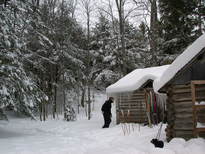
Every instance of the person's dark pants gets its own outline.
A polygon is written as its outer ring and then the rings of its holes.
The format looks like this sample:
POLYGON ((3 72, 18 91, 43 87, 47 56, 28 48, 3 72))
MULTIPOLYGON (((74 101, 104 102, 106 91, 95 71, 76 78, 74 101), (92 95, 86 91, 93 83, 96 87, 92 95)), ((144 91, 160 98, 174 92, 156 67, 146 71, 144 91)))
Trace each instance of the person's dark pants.
POLYGON ((103 114, 104 120, 104 124, 103 128, 108 128, 111 122, 111 114, 109 113, 104 112, 103 114))

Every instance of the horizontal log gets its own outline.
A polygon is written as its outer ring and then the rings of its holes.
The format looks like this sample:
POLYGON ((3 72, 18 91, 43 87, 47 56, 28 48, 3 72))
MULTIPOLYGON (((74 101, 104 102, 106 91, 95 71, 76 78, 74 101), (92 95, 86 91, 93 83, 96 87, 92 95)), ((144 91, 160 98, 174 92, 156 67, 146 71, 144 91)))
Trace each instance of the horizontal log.
MULTIPOLYGON (((137 113, 133 113, 128 116, 125 112, 124 117, 135 117, 135 116, 138 117, 142 116, 146 116, 146 113, 144 112, 135 112, 137 113)), ((119 115, 121 117, 123 117, 123 116, 120 112, 119 115)))
POLYGON ((121 116, 119 116, 119 119, 125 120, 130 119, 147 119, 147 117, 145 116, 131 116, 128 118, 125 117, 125 118, 121 116))
POLYGON ((196 130, 195 128, 195 132, 199 135, 197 136, 201 137, 205 138, 205 129, 203 128, 198 128, 196 130))
MULTIPOLYGON (((130 114, 135 114, 142 113, 146 113, 146 110, 141 109, 141 110, 136 109, 132 109, 131 111, 130 109, 130 114)), ((126 114, 128 113, 128 110, 123 110, 123 113, 126 114)), ((116 112, 121 114, 122 113, 121 110, 116 110, 118 111, 116 112)))
POLYGON ((204 132, 200 132, 198 133, 199 137, 204 138, 205 138, 205 133, 204 132))
POLYGON ((140 97, 145 96, 145 93, 136 93, 131 95, 132 97, 135 96, 142 96, 140 97))
POLYGON ((186 140, 188 140, 194 137, 193 132, 189 131, 191 132, 185 133, 184 131, 182 132, 177 132, 179 131, 175 132, 175 133, 174 137, 178 137, 183 138, 186 140))
POLYGON ((167 132, 174 132, 173 126, 172 128, 170 127, 166 127, 165 130, 167 132))
POLYGON ((125 106, 121 106, 116 110, 119 110, 121 112, 122 109, 124 111, 122 112, 127 112, 128 110, 131 111, 144 111, 147 109, 144 107, 132 107, 132 108, 125 106))
POLYGON ((205 117, 205 111, 203 110, 199 110, 197 113, 198 117, 199 116, 205 117))
POLYGON ((147 103, 143 102, 138 102, 134 101, 132 102, 128 101, 130 102, 120 102, 117 104, 122 105, 130 105, 132 104, 135 105, 133 104, 138 105, 145 105, 147 103))
POLYGON ((139 117, 139 118, 143 117, 147 117, 146 114, 142 113, 138 113, 140 114, 132 114, 128 116, 126 115, 122 116, 120 113, 119 116, 120 118, 124 118, 137 117, 135 118, 139 117))
POLYGON ((167 107, 168 110, 171 111, 173 110, 174 111, 175 106, 172 104, 168 104, 167 107))
POLYGON ((195 80, 191 81, 191 84, 199 85, 203 84, 201 85, 205 85, 205 80, 195 80))
POLYGON ((173 138, 174 130, 169 130, 171 129, 164 131, 166 132, 166 136, 170 136, 168 137, 172 136, 173 138))
POLYGON ((138 122, 147 122, 147 118, 146 117, 138 118, 134 117, 136 118, 130 118, 126 119, 122 118, 119 118, 119 121, 124 123, 125 122, 129 122, 133 121, 138 122))
POLYGON ((184 131, 193 131, 194 127, 192 126, 185 126, 177 125, 172 128, 177 131, 177 130, 184 131))
POLYGON ((121 103, 117 105, 120 107, 124 106, 122 107, 133 108, 139 108, 142 107, 140 108, 145 107, 147 106, 144 104, 136 104, 138 103, 134 104, 136 103, 129 104, 121 103))
POLYGON ((118 105, 120 105, 124 106, 122 105, 127 106, 132 106, 130 107, 134 106, 132 107, 137 106, 141 106, 145 105, 143 106, 147 105, 143 102, 137 103, 139 102, 131 102, 127 103, 121 102, 122 103, 118 103, 118 105))
POLYGON ((175 130, 174 133, 175 131, 175 135, 179 137, 183 135, 191 135, 192 136, 193 134, 193 130, 175 130))
POLYGON ((182 89, 187 88, 185 89, 190 88, 191 88, 191 84, 183 84, 181 85, 174 85, 171 87, 173 90, 178 89, 182 89))
POLYGON ((193 108, 198 111, 199 114, 200 112, 204 113, 205 105, 194 105, 193 108))
POLYGON ((146 106, 145 103, 140 103, 142 104, 138 103, 121 103, 117 105, 120 106, 126 106, 131 108, 134 107, 132 108, 139 107, 146 106))
POLYGON ((141 109, 146 108, 146 105, 129 105, 123 104, 119 104, 119 108, 124 107, 125 107, 129 109, 133 109, 131 108, 135 109, 137 108, 141 109))
POLYGON ((190 121, 186 120, 187 121, 183 120, 185 121, 181 120, 177 120, 179 119, 175 120, 174 125, 174 127, 193 127, 194 126, 193 121, 192 119, 188 120, 190 121))
POLYGON ((143 93, 144 95, 145 91, 143 90, 139 90, 132 93, 135 94, 139 94, 143 93))
POLYGON ((125 113, 127 113, 129 109, 129 112, 133 113, 140 111, 141 111, 145 112, 146 110, 146 108, 120 108, 116 109, 116 111, 121 113, 123 111, 125 113))
POLYGON ((116 96, 119 97, 127 97, 140 96, 145 96, 145 93, 143 92, 141 93, 137 93, 127 94, 123 94, 116 96))
POLYGON ((172 97, 172 101, 173 100, 184 98, 190 98, 188 99, 192 100, 191 93, 182 93, 180 94, 176 94, 172 95, 171 99, 172 97))
MULTIPOLYGON (((176 94, 185 93, 191 93, 191 87, 187 88, 179 88, 173 89, 172 94, 176 94)), ((196 88, 196 92, 201 92, 205 91, 205 87, 198 87, 200 88, 196 88)))
POLYGON ((130 120, 142 120, 140 121, 147 119, 147 117, 143 116, 145 117, 141 116, 143 117, 131 117, 127 118, 119 117, 119 119, 123 120, 121 121, 125 120, 123 121, 130 120))
POLYGON ((130 105, 132 104, 124 104, 126 103, 122 104, 124 103, 117 105, 120 107, 124 106, 122 107, 133 108, 142 108, 147 106, 144 104, 136 104, 130 105))
POLYGON ((176 119, 189 119, 193 118, 193 114, 191 113, 183 113, 185 114, 179 113, 177 113, 174 115, 176 119))
POLYGON ((170 129, 174 127, 170 125, 168 125, 167 124, 166 129, 170 129))
POLYGON ((178 108, 179 107, 183 107, 188 108, 192 107, 193 103, 189 101, 185 101, 187 102, 175 102, 174 101, 173 106, 178 108))
POLYGON ((139 118, 135 118, 125 119, 127 120, 123 119, 120 118, 119 121, 124 123, 127 122, 131 122, 131 121, 135 122, 133 121, 138 122, 146 122, 149 121, 145 118, 141 119, 139 118))
MULTIPOLYGON (((127 114, 124 114, 124 117, 135 117, 146 116, 146 113, 144 112, 136 112, 138 113, 133 113, 128 116, 127 114)), ((123 116, 120 112, 118 116, 123 117, 123 116)))
POLYGON ((145 98, 146 97, 133 97, 129 98, 123 98, 119 100, 119 102, 122 101, 139 101, 143 100, 144 102, 145 98))
POLYGON ((145 107, 141 106, 140 107, 138 106, 133 107, 127 106, 126 106, 123 105, 119 106, 117 110, 121 111, 122 110, 126 112, 129 110, 132 111, 145 110, 146 110, 146 107, 144 106, 145 107))
MULTIPOLYGON (((142 111, 130 112, 130 116, 133 116, 138 115, 136 116, 141 115, 146 115, 146 112, 141 110, 142 111)), ((127 112, 125 112, 124 115, 127 115, 127 112)), ((120 111, 119 113, 121 115, 122 115, 120 111)))
MULTIPOLYGON (((192 99, 191 94, 187 95, 183 95, 179 94, 180 95, 173 95, 171 98, 172 102, 174 100, 175 101, 176 100, 177 101, 183 99, 187 100, 192 102, 192 99)), ((205 92, 200 94, 199 93, 196 97, 196 100, 199 101, 205 101, 205 95, 204 97, 205 92)))
POLYGON ((140 95, 136 96, 138 95, 135 95, 131 96, 122 96, 118 98, 121 99, 129 99, 136 98, 134 99, 139 98, 145 98, 145 96, 144 95, 140 95))
POLYGON ((146 110, 146 108, 133 108, 119 107, 121 108, 117 109, 117 113, 118 112, 124 111, 122 112, 127 113, 129 109, 130 112, 141 112, 141 111, 145 112, 146 110))
POLYGON ((167 112, 168 117, 169 116, 173 116, 175 113, 175 111, 173 110, 168 109, 167 112))
POLYGON ((117 104, 119 104, 132 105, 130 104, 137 105, 141 105, 146 104, 145 101, 122 101, 117 104))
POLYGON ((127 122, 123 121, 119 121, 119 123, 123 124, 124 123, 147 123, 147 121, 146 120, 140 121, 136 119, 135 120, 125 121, 127 122))
POLYGON ((192 102, 192 99, 189 97, 185 97, 181 98, 172 98, 171 102, 172 100, 172 103, 183 102, 192 102))
POLYGON ((121 100, 117 102, 119 103, 123 103, 128 104, 131 103, 129 104, 136 103, 145 103, 145 99, 136 99, 130 100, 132 99, 129 99, 125 100, 121 100))
MULTIPOLYGON (((173 128, 174 126, 175 119, 173 120, 171 120, 167 119, 167 128, 173 128)), ((173 118, 173 117, 172 116, 172 118, 173 118)))
MULTIPOLYGON (((181 92, 183 93, 177 93, 177 90, 174 91, 174 89, 172 93, 168 98, 169 103, 171 100, 171 102, 174 101, 184 101, 189 100, 187 101, 192 101, 191 89, 190 88, 190 92, 185 93, 181 92)), ((205 87, 197 89, 196 90, 196 100, 200 100, 201 101, 205 100, 205 94, 204 96, 205 92, 205 87)))
POLYGON ((144 97, 143 99, 131 99, 123 100, 123 99, 118 102, 121 103, 123 102, 124 103, 136 102, 139 103, 141 102, 145 102, 145 101, 144 97))
POLYGON ((173 126, 174 124, 175 118, 173 117, 171 118, 167 118, 167 124, 173 126))
POLYGON ((180 113, 181 114, 188 113, 192 113, 193 111, 194 110, 190 107, 191 108, 175 108, 175 113, 180 113))
POLYGON ((170 117, 174 117, 175 113, 176 112, 172 112, 168 111, 167 116, 170 117))

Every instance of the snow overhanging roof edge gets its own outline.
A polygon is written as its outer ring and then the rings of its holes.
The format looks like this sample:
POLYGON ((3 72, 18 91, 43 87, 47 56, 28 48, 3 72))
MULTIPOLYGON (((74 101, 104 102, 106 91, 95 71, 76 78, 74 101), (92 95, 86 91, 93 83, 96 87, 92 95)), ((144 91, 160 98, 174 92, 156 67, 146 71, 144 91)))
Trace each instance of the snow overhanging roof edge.
POLYGON ((141 69, 137 69, 128 74, 119 80, 115 83, 106 88, 106 93, 108 94, 112 94, 126 92, 130 92, 136 90, 137 90, 143 86, 147 81, 152 80, 154 81, 156 78, 160 77, 165 70, 169 67, 169 65, 166 65, 162 66, 152 67, 141 69))
POLYGON ((153 87, 155 92, 158 92, 170 82, 181 70, 182 69, 194 59, 194 57, 198 55, 205 47, 205 34, 204 34, 201 36, 196 40, 189 46, 187 48, 182 54, 177 57, 166 71, 164 71, 164 72, 160 78, 156 79, 153 83, 153 87))

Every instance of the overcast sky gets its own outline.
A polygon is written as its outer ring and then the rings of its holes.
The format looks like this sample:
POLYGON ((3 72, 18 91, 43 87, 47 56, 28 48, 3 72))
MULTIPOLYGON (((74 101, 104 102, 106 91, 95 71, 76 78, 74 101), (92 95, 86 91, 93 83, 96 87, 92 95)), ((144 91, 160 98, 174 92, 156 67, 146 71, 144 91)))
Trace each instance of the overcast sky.
MULTIPOLYGON (((91 15, 91 26, 94 26, 97 21, 99 14, 99 8, 102 8, 106 10, 108 6, 107 4, 108 4, 107 0, 91 0, 92 2, 92 7, 93 9, 91 15)), ((75 16, 77 19, 77 21, 81 24, 85 26, 86 24, 86 17, 84 9, 83 9, 81 4, 78 4, 77 7, 76 11, 75 16)), ((140 11, 137 9, 130 14, 130 15, 128 19, 130 22, 137 26, 145 19, 141 16, 134 16, 137 14, 142 14, 142 11, 140 11)), ((127 0, 125 8, 125 15, 126 15, 128 11, 132 10, 136 7, 132 0, 127 0)), ((115 17, 119 18, 118 17, 117 10, 115 2, 115 0, 111 0, 113 7, 115 17)), ((79 1, 81 0, 77 0, 79 1)))

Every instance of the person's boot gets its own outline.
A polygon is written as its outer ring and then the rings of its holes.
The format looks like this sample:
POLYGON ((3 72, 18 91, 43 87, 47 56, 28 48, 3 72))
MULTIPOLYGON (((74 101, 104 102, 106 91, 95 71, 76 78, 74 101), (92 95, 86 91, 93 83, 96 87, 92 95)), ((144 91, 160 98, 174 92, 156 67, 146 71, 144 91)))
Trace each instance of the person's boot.
POLYGON ((109 127, 105 125, 101 128, 107 128, 109 127))

